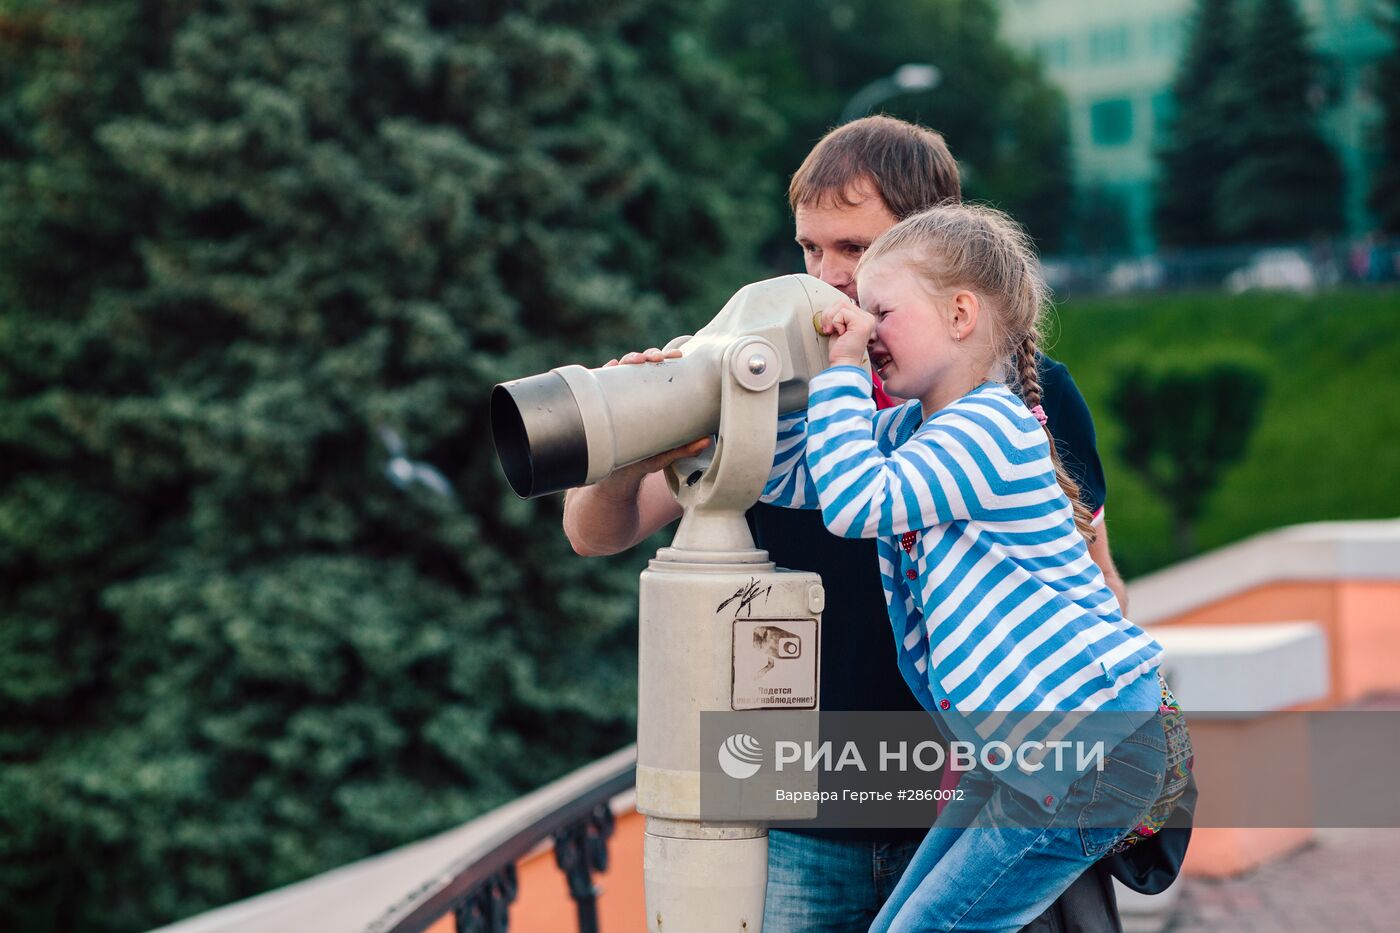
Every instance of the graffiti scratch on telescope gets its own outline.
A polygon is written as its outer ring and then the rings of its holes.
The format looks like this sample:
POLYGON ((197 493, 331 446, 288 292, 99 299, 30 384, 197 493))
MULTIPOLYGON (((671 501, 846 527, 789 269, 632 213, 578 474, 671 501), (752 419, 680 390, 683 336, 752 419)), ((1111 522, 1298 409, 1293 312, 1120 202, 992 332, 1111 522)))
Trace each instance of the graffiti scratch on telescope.
POLYGON ((717 614, 721 612, 729 605, 737 600, 734 616, 736 619, 742 611, 746 616, 751 616, 752 608, 755 601, 761 596, 766 600, 772 589, 772 584, 765 587, 761 586, 756 579, 751 579, 749 583, 741 587, 730 597, 720 603, 715 610, 717 614))

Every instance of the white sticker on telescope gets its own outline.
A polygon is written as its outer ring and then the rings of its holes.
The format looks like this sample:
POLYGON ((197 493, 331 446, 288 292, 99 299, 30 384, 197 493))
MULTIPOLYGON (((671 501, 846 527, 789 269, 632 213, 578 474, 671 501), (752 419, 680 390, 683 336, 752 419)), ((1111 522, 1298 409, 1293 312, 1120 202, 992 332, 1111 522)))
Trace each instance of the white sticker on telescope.
POLYGON ((745 619, 733 621, 732 710, 766 709, 812 709, 816 707, 818 658, 817 623, 814 619, 745 619))

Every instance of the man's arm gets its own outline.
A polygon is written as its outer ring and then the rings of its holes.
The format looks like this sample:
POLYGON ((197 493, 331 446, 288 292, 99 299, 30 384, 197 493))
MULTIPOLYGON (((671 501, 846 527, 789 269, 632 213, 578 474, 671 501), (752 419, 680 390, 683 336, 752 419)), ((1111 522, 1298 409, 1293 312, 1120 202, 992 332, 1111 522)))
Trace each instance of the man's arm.
POLYGON ((1104 576, 1106 584, 1117 598, 1121 612, 1126 618, 1128 609, 1126 585, 1117 569, 1110 552, 1106 522, 1102 522, 1094 529, 1097 533, 1095 538, 1088 548, 1090 556, 1100 568, 1104 576))
POLYGON ((595 485, 571 489, 565 495, 563 526, 565 534, 576 553, 583 556, 605 556, 629 549, 653 533, 681 516, 682 510, 672 494, 661 471, 677 459, 695 455, 709 445, 709 438, 704 438, 616 471, 595 485))
POLYGON ((1092 417, 1086 402, 1064 365, 1043 355, 1039 361, 1042 386, 1045 391, 1044 406, 1062 463, 1080 486, 1082 499, 1089 508, 1099 514, 1095 540, 1089 546, 1089 554, 1102 571, 1107 585, 1117 598, 1123 615, 1127 615, 1126 586, 1111 556, 1106 523, 1102 518, 1106 497, 1106 483, 1097 449, 1097 439, 1092 417))

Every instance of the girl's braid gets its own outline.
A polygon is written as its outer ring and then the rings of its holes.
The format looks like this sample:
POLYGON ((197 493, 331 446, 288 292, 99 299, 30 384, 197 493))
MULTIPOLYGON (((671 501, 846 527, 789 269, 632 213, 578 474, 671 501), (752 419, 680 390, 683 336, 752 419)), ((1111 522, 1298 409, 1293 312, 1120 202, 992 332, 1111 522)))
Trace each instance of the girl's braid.
POLYGON ((1034 333, 1028 333, 1023 338, 1016 350, 1017 380, 1020 396, 1028 408, 1033 408, 1042 403, 1043 391, 1039 381, 1038 367, 1036 363, 1037 351, 1037 341, 1034 333))
MULTIPOLYGON (((1059 484, 1069 500, 1073 511, 1075 523, 1087 543, 1092 544, 1097 536, 1092 523, 1094 514, 1082 500, 1082 493, 1079 485, 1063 466, 1048 422, 1043 425, 1048 440, 1051 459, 1054 466, 1059 484)), ((1027 407, 1033 409, 1042 404, 1043 391, 1040 383, 1037 362, 1037 342, 1035 332, 1026 334, 1018 344, 1015 355, 1018 388, 1020 396, 1027 407)))

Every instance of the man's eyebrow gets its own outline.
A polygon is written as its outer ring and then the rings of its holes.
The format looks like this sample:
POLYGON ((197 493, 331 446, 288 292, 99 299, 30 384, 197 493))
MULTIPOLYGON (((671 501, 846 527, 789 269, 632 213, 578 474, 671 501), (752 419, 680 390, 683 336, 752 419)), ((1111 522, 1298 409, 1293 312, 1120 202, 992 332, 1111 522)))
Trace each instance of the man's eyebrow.
MULTIPOLYGON (((867 248, 873 243, 874 237, 856 237, 854 238, 843 238, 836 240, 834 246, 838 249, 849 247, 867 248)), ((794 242, 800 245, 815 245, 815 241, 811 238, 803 235, 794 235, 794 242)))

